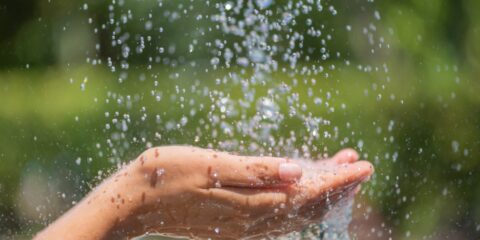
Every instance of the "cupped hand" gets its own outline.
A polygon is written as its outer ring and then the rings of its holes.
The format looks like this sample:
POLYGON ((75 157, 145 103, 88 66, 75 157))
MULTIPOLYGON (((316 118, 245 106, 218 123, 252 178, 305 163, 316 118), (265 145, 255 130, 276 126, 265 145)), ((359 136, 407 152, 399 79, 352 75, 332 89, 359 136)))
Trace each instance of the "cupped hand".
POLYGON ((318 222, 339 199, 352 193, 359 184, 367 179, 373 173, 373 168, 368 162, 358 161, 358 155, 352 150, 343 150, 331 159, 312 163, 281 158, 237 156, 227 153, 193 147, 171 146, 150 149, 119 171, 96 190, 97 194, 91 194, 88 200, 109 199, 108 205, 115 211, 116 220, 114 225, 105 236, 111 238, 141 235, 145 233, 155 233, 196 238, 229 239, 254 239, 269 236, 276 236, 303 229, 309 224, 318 222))

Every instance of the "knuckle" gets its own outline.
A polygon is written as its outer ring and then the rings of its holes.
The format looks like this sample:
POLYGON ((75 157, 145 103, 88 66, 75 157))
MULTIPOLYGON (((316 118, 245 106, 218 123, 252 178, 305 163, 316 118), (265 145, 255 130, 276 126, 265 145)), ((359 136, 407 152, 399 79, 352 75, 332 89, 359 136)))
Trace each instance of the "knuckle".
POLYGON ((161 163, 160 158, 163 154, 165 149, 163 148, 165 147, 154 147, 146 150, 137 157, 135 161, 141 168, 141 169, 145 169, 147 170, 153 168, 159 167, 161 163))

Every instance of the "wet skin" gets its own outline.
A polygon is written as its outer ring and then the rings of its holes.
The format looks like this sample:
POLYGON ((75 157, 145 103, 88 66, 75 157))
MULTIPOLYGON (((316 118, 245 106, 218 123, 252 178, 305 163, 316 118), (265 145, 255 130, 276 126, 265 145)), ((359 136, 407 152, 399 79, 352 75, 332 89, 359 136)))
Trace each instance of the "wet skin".
POLYGON ((219 239, 258 239, 270 236, 276 236, 300 230, 312 223, 318 223, 331 207, 342 198, 352 196, 358 189, 359 184, 368 179, 374 171, 372 165, 365 161, 358 161, 358 154, 351 149, 342 150, 330 159, 319 161, 315 163, 282 158, 237 156, 227 153, 193 147, 179 146, 169 146, 149 149, 98 186, 82 201, 37 235, 34 239, 115 239, 122 239, 142 235, 148 232, 202 239, 206 238, 219 239))

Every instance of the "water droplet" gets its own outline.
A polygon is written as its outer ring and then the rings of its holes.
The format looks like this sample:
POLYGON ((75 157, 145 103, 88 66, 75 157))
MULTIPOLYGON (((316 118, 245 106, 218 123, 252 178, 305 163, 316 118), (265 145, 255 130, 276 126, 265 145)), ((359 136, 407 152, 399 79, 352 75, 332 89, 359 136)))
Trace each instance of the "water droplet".
POLYGON ((156 172, 157 176, 158 177, 159 177, 163 175, 165 173, 165 169, 161 168, 159 170, 158 168, 156 172))
POLYGON ((231 2, 227 2, 225 5, 225 10, 229 11, 230 10, 233 8, 233 3, 231 2))
POLYGON ((458 141, 454 140, 454 142, 453 140, 451 144, 452 150, 455 154, 456 153, 459 151, 460 145, 458 141))
POLYGON ((221 60, 217 57, 215 57, 211 59, 210 62, 212 65, 218 65, 220 61, 221 60))
POLYGON ((273 2, 273 0, 256 0, 256 3, 259 8, 262 9, 268 8, 273 2))
POLYGON ((144 25, 145 29, 145 30, 150 31, 153 27, 153 25, 152 21, 149 20, 145 22, 145 27, 144 25))

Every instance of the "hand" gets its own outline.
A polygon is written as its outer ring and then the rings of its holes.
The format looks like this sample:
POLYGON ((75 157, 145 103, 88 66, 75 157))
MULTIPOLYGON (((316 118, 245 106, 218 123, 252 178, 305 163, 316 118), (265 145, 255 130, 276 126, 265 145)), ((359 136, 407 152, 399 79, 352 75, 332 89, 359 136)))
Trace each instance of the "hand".
POLYGON ((134 199, 135 205, 127 217, 117 225, 114 234, 125 235, 138 235, 147 232, 155 232, 180 236, 222 238, 237 239, 241 237, 263 236, 268 233, 277 235, 304 228, 309 223, 318 222, 328 209, 327 203, 334 204, 340 197, 353 189, 370 175, 372 171, 371 164, 364 162, 352 163, 358 160, 358 155, 352 150, 342 151, 330 160, 319 162, 314 169, 313 164, 290 161, 281 158, 263 157, 245 157, 191 147, 163 147, 149 150, 113 178, 124 179, 122 188, 136 190, 122 191, 121 196, 134 199), (302 164, 306 172, 297 184, 291 184, 301 176, 302 170, 295 164, 302 164))
POLYGON ((286 195, 277 190, 284 188, 301 178, 302 170, 297 164, 288 163, 287 159, 267 157, 251 157, 237 156, 226 153, 192 147, 171 146, 156 148, 148 150, 128 166, 113 177, 120 183, 120 198, 134 199, 134 204, 127 207, 129 212, 126 217, 119 222, 112 233, 117 237, 127 235, 131 236, 140 235, 146 232, 155 232, 180 236, 223 238, 236 238, 246 235, 246 225, 252 225, 281 203, 286 203, 286 195))
POLYGON ((355 162, 358 158, 355 152, 349 150, 341 152, 331 159, 317 164, 270 157, 246 157, 192 147, 173 146, 156 148, 148 150, 103 183, 76 207, 38 236, 49 236, 49 229, 61 227, 63 222, 67 222, 66 226, 71 225, 79 219, 88 219, 88 226, 99 226, 88 231, 80 230, 84 235, 75 235, 75 231, 69 231, 70 236, 85 236, 91 238, 118 238, 141 235, 147 232, 156 232, 168 235, 221 239, 256 238, 280 235, 305 228, 310 223, 318 222, 328 210, 331 205, 336 203, 340 198, 353 192, 357 185, 371 175, 373 170, 368 162, 355 162), (302 170, 298 165, 303 165, 303 177, 302 170))
POLYGON ((289 195, 290 208, 286 208, 263 221, 270 227, 258 225, 258 227, 251 230, 255 237, 263 237, 267 234, 270 236, 279 236, 290 232, 304 230, 309 224, 319 224, 322 219, 328 211, 343 198, 353 197, 360 189, 359 184, 369 179, 373 172, 373 166, 369 163, 365 161, 359 161, 358 153, 351 149, 344 149, 329 159, 325 160, 321 160, 314 163, 310 161, 295 161, 303 168, 303 175, 299 182, 292 186, 289 195), (269 228, 271 232, 266 232, 269 228))

